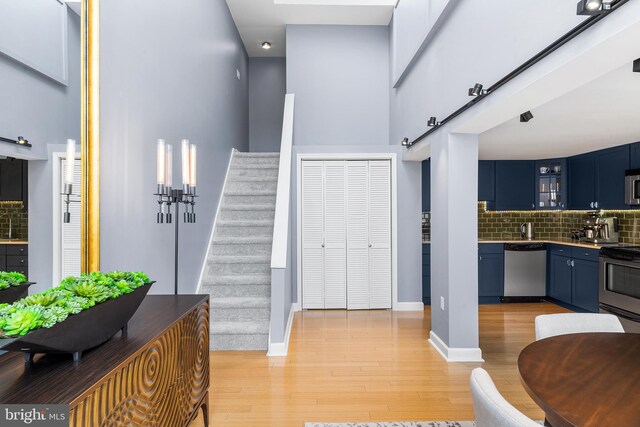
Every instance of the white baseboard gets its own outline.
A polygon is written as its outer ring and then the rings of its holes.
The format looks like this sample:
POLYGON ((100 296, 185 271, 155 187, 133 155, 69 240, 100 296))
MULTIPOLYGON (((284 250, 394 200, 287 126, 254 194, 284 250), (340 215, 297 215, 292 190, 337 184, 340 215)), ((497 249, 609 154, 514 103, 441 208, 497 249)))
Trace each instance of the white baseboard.
POLYGON ((291 311, 292 310, 296 312, 297 312, 302 310, 300 304, 301 303, 296 302, 294 303, 292 303, 291 311))
POLYGON ((423 302, 398 302, 393 310, 396 311, 422 311, 424 310, 424 306, 423 302))
POLYGON ((289 314, 284 338, 284 342, 278 343, 272 343, 269 335, 269 346, 267 356, 274 357, 278 357, 287 356, 289 343, 291 332, 294 315, 295 311, 300 311, 298 310, 294 310, 294 304, 292 304, 289 314))
POLYGON ((482 358, 482 352, 480 348, 449 348, 437 335, 434 331, 430 331, 430 336, 429 341, 431 344, 441 355, 447 362, 476 362, 481 363, 485 361, 482 358))

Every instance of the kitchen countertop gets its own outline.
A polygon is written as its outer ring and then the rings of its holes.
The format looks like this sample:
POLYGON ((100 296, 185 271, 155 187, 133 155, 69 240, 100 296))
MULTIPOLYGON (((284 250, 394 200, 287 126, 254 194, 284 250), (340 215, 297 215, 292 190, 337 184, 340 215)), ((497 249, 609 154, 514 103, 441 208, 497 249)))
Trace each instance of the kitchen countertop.
MULTIPOLYGON (((482 244, 491 243, 539 243, 556 244, 579 247, 595 249, 599 249, 603 247, 620 246, 625 246, 625 244, 608 244, 602 245, 577 241, 569 238, 555 238, 553 239, 537 239, 533 240, 513 239, 501 239, 491 240, 478 240, 478 243, 482 244)), ((432 242, 423 240, 423 244, 429 244, 432 242)))
POLYGON ((28 241, 22 240, 16 240, 0 239, 0 245, 27 245, 28 243, 28 241))

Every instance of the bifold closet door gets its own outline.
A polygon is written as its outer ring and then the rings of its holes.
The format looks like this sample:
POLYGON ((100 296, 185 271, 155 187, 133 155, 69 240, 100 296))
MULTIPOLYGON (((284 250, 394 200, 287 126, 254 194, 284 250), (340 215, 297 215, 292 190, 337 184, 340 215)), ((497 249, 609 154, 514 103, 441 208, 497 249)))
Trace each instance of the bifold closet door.
POLYGON ((333 309, 346 308, 346 231, 345 208, 345 161, 302 161, 302 265, 303 309, 333 309))
POLYGON ((391 308, 391 217, 390 162, 386 160, 369 161, 369 243, 370 304, 371 309, 391 308))
POLYGON ((347 192, 347 294, 348 309, 370 309, 369 263, 369 218, 368 207, 369 201, 368 192, 368 161, 348 161, 346 182, 347 192))

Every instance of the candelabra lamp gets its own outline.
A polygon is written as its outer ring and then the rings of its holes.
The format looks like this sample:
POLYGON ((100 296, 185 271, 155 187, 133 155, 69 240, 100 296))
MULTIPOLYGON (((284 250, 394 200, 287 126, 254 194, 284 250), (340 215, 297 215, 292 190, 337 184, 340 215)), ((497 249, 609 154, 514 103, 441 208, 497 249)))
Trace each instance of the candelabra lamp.
POLYGON ((75 155, 76 141, 72 139, 67 139, 66 166, 63 191, 61 194, 63 197, 63 201, 65 204, 65 210, 63 214, 63 223, 70 223, 71 217, 69 207, 72 202, 79 204, 80 200, 71 200, 73 181, 74 181, 75 163, 75 155))
POLYGON ((159 208, 157 219, 157 224, 175 224, 174 239, 174 294, 179 295, 179 240, 180 204, 184 204, 183 222, 191 224, 196 223, 195 205, 197 196, 196 191, 196 147, 187 140, 182 140, 182 189, 172 189, 172 147, 161 139, 157 146, 157 190, 155 194, 159 208), (175 206, 175 222, 172 213, 172 206, 175 206))

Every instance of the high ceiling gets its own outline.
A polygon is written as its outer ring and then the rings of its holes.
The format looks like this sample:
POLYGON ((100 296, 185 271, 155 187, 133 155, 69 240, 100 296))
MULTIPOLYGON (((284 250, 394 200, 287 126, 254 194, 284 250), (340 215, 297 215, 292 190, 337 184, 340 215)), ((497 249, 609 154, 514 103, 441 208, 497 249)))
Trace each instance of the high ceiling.
POLYGON ((563 157, 628 143, 640 141, 640 73, 633 73, 631 62, 624 66, 592 82, 537 108, 531 110, 535 118, 526 123, 521 123, 518 116, 480 135, 480 159, 535 159, 563 157))
POLYGON ((243 42, 250 57, 286 57, 285 34, 285 28, 287 24, 367 25, 387 25, 390 21, 397 0, 226 0, 243 42), (272 46, 270 50, 261 49, 261 44, 265 41, 271 42, 272 46))

